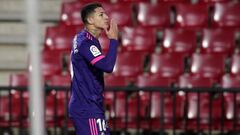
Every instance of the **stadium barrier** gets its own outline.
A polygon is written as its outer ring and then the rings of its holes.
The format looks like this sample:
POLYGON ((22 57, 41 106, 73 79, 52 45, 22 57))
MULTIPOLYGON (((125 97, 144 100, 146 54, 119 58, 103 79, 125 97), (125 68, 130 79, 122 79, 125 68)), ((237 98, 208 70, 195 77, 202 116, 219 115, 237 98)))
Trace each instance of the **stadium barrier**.
MULTIPOLYGON (((110 129, 113 135, 121 133, 130 134, 165 134, 169 133, 174 135, 181 133, 189 134, 192 133, 217 134, 215 133, 222 134, 229 132, 238 133, 240 126, 238 119, 239 102, 237 97, 240 90, 240 88, 233 88, 229 89, 219 88, 181 88, 159 87, 145 87, 141 88, 135 87, 106 87, 105 93, 106 102, 105 100, 106 117, 109 122, 110 129), (191 108, 195 108, 196 117, 193 116, 191 108), (193 97, 194 103, 189 100, 193 97), (215 112, 220 113, 220 118, 215 112), (217 98, 218 102, 213 101, 217 98), (202 104, 203 99, 205 103, 202 104), (207 107, 203 105, 208 105, 207 107)), ((21 135, 26 134, 29 127, 28 100, 27 87, 0 87, 1 96, 0 97, 0 134, 4 134, 5 131, 11 134, 15 133, 21 135), (17 130, 17 132, 12 130, 17 130)), ((68 135, 73 128, 73 127, 67 115, 67 107, 69 95, 69 87, 45 86, 45 104, 46 128, 49 134, 60 134, 68 135), (52 111, 47 110, 49 104, 53 104, 51 107, 52 111), (46 118, 48 113, 53 118, 46 118), (56 94, 62 92, 62 95, 56 94), (49 103, 46 103, 49 98, 49 103)))

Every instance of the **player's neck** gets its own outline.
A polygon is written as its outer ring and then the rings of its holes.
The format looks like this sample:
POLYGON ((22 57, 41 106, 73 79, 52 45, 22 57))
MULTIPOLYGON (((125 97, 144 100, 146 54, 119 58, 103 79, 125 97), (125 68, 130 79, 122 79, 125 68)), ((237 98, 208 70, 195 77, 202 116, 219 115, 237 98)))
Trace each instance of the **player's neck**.
POLYGON ((86 30, 96 38, 99 38, 101 34, 102 30, 95 28, 94 28, 90 26, 86 26, 86 30))

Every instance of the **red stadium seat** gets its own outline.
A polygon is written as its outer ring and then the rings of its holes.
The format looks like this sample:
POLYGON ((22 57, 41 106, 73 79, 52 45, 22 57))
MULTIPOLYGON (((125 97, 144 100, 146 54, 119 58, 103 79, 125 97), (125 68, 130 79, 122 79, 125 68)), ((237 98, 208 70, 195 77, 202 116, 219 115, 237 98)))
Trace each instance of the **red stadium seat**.
MULTIPOLYGON (((1 95, 0 98, 0 107, 1 105, 0 114, 0 127, 3 128, 8 128, 10 125, 11 123, 11 126, 20 128, 27 127, 29 123, 28 122, 28 97, 29 97, 27 92, 19 90, 20 89, 12 89, 8 95, 1 95), (10 110, 9 106, 11 106, 11 110, 10 110), (10 118, 10 114, 11 116, 11 121, 10 118)), ((17 74, 12 74, 10 75, 10 79, 9 86, 13 87, 17 87, 21 86, 26 87, 28 86, 28 74, 26 73, 21 73, 17 74)))
POLYGON ((145 55, 141 54, 143 53, 135 52, 121 52, 123 53, 118 53, 116 63, 114 69, 113 74, 120 76, 122 76, 126 77, 127 80, 133 82, 135 81, 137 76, 142 73, 143 73, 144 69, 144 65, 145 55))
MULTIPOLYGON (((240 95, 238 92, 236 95, 236 116, 234 116, 234 94, 231 92, 225 92, 224 95, 226 106, 224 110, 225 110, 225 119, 224 128, 231 131, 232 130, 234 130, 234 119, 239 118, 240 116, 240 111, 239 107, 240 103, 240 95)), ((224 88, 239 88, 240 86, 240 77, 232 74, 225 74, 222 78, 221 83, 221 87, 224 88)), ((240 123, 238 120, 236 124, 237 126, 238 128, 239 126, 240 124, 240 123)), ((237 127, 238 131, 239 129, 239 128, 238 129, 237 127)))
POLYGON ((240 87, 240 77, 232 74, 224 74, 221 81, 221 87, 226 88, 235 88, 240 87))
MULTIPOLYGON (((141 127, 147 129, 151 128, 154 129, 159 128, 163 125, 160 124, 161 111, 164 111, 163 112, 164 120, 163 126, 164 124, 164 128, 171 129, 173 128, 173 111, 174 105, 178 106, 175 106, 176 110, 176 115, 175 113, 176 119, 176 127, 179 128, 183 121, 184 111, 184 97, 182 97, 180 93, 176 93, 176 103, 174 104, 173 100, 173 95, 169 92, 164 92, 162 98, 161 94, 160 92, 152 91, 153 92, 147 91, 141 91, 139 93, 140 99, 141 109, 140 113, 144 119, 143 124, 141 124, 141 127), (163 110, 161 110, 160 105, 161 107, 161 99, 163 98, 164 101, 163 106, 163 110), (145 111, 149 109, 151 110, 147 111, 145 111), (150 121, 145 121, 148 120, 150 121)), ((175 79, 168 78, 164 78, 160 75, 156 74, 143 74, 139 76, 136 85, 141 88, 139 89, 141 90, 142 87, 169 87, 173 84, 174 80, 175 79)), ((134 101, 137 101, 136 97, 134 101)))
MULTIPOLYGON (((102 5, 109 17, 109 18, 113 18, 117 22, 119 26, 132 26, 133 24, 132 16, 133 14, 132 4, 130 3, 125 3, 113 4, 106 2, 105 1, 102 5)), ((83 25, 83 23, 81 19, 81 13, 80 15, 81 8, 86 4, 90 2, 88 1, 89 2, 76 1, 72 1, 74 2, 69 2, 63 3, 61 11, 62 11, 61 16, 61 20, 60 22, 65 24, 68 25, 83 25)))
MULTIPOLYGON (((0 112, 0 127, 6 127, 10 126, 10 124, 14 127, 23 128, 24 126, 24 128, 28 127, 29 122, 28 121, 28 106, 29 96, 27 91, 23 91, 18 89, 12 89, 9 94, 11 95, 1 95, 0 100, 1 107, 0 112), (10 111, 9 105, 11 106, 11 110, 10 111), (10 114, 11 116, 11 122, 10 119, 10 114), (11 99, 11 103, 10 101, 11 99)), ((19 73, 17 74, 11 74, 10 77, 10 82, 9 86, 14 87, 19 87, 23 86, 24 87, 28 87, 28 73, 19 73)))
MULTIPOLYGON (((57 90, 53 89, 48 93, 46 95, 46 112, 45 114, 47 125, 51 127, 52 126, 60 124, 63 124, 64 118, 67 117, 66 110, 68 103, 68 102, 70 95, 69 90, 63 90, 59 89, 57 90), (57 115, 56 116, 56 117, 53 116, 57 115), (56 113, 55 111, 56 108, 56 113)), ((69 74, 65 75, 57 74, 56 75, 52 75, 49 79, 47 85, 52 86, 61 86, 70 87, 71 81, 70 75, 69 74)))
MULTIPOLYGON (((105 33, 102 33, 100 37, 98 39, 100 43, 103 53, 107 54, 106 53, 108 52, 109 48, 110 41, 108 37, 107 37, 105 33)), ((118 48, 121 49, 121 45, 119 45, 118 48)))
POLYGON ((197 46, 197 37, 195 31, 186 30, 182 29, 165 29, 163 33, 163 37, 162 46, 163 52, 170 53, 180 53, 186 56, 190 56, 195 50, 197 46))
MULTIPOLYGON (((188 118, 186 122, 187 129, 196 130, 197 128, 197 116, 200 112, 199 116, 200 116, 199 122, 200 126, 199 129, 201 130, 205 130, 209 128, 209 123, 208 119, 210 114, 209 115, 210 109, 209 111, 210 101, 210 95, 212 98, 212 114, 211 112, 212 118, 212 129, 219 129, 222 115, 221 112, 221 100, 220 96, 216 95, 211 95, 207 92, 200 93, 199 96, 199 108, 200 110, 197 109, 198 105, 198 95, 196 90, 193 94, 193 92, 188 92, 186 97, 187 97, 188 106, 187 107, 187 118, 188 118)), ((200 87, 200 88, 204 87, 208 87, 209 88, 213 86, 213 81, 209 78, 205 78, 197 75, 191 74, 184 74, 179 77, 179 81, 178 83, 179 87, 183 89, 186 88, 190 88, 194 89, 196 87, 200 87)))
POLYGON ((0 114, 0 127, 3 128, 15 127, 20 128, 26 128, 29 126, 28 111, 28 107, 27 109, 28 104, 27 104, 26 100, 22 99, 24 100, 22 103, 20 98, 15 96, 12 96, 10 101, 9 95, 1 95, 0 98, 0 107, 1 105, 0 114), (9 107, 9 106, 11 106, 11 111, 9 107), (10 118, 11 116, 11 120, 10 118), (25 105, 22 105, 23 104, 25 105))
POLYGON ((179 76, 178 84, 180 88, 186 88, 201 87, 212 87, 214 82, 209 78, 204 78, 201 76, 196 75, 188 73, 184 73, 186 74, 181 74, 183 75, 179 76))
POLYGON ((98 39, 101 45, 102 51, 106 54, 108 52, 109 48, 109 42, 110 44, 108 37, 104 34, 102 34, 98 39))
POLYGON ((142 3, 138 3, 137 6, 137 19, 138 25, 148 27, 160 28, 160 29, 168 27, 170 27, 170 14, 171 10, 170 5, 166 4, 158 4, 142 3))
POLYGON ((215 27, 232 27, 237 28, 235 27, 240 27, 240 13, 239 15, 240 9, 240 3, 216 3, 214 7, 213 20, 212 25, 215 27))
POLYGON ((70 51, 72 47, 72 41, 75 35, 83 28, 82 26, 72 25, 56 25, 58 26, 53 26, 47 27, 46 33, 45 36, 45 41, 44 45, 45 49, 57 50, 62 51, 70 51))
MULTIPOLYGON (((52 75, 57 74, 61 74, 62 70, 62 54, 60 52, 51 50, 52 51, 43 51, 42 53, 41 68, 43 77, 46 79, 52 75)), ((33 66, 29 65, 29 70, 32 71, 32 67, 33 66)))
POLYGON ((203 4, 177 4, 176 6, 176 10, 175 27, 177 28, 181 28, 197 30, 201 29, 205 27, 208 27, 208 19, 209 9, 207 5, 203 4))
MULTIPOLYGON (((126 96, 127 95, 124 91, 108 91, 108 89, 105 89, 104 96, 106 112, 106 118, 109 119, 111 129, 112 128, 124 128, 124 124, 126 124, 121 120, 125 119, 125 115, 126 109, 125 111, 126 100, 125 102, 126 96)), ((123 76, 108 75, 104 77, 105 85, 106 87, 127 86, 128 84, 126 80, 123 76)))
POLYGON ((240 54, 239 53, 237 54, 233 54, 231 58, 231 73, 236 75, 240 75, 240 54))
POLYGON ((235 34, 234 30, 230 29, 204 29, 203 31, 201 43, 201 52, 206 53, 220 53, 228 55, 230 55, 234 52, 235 44, 235 34))
POLYGON ((196 53, 192 55, 191 59, 190 70, 193 74, 208 78, 210 78, 216 81, 220 80, 221 76, 224 74, 225 70, 225 62, 226 58, 225 55, 218 54, 212 55, 214 54, 200 54, 196 53))
POLYGON ((182 55, 176 54, 165 53, 161 54, 153 54, 151 55, 150 66, 150 72, 154 74, 158 74, 162 76, 162 77, 173 78, 178 78, 178 76, 184 72, 184 57, 182 55))
MULTIPOLYGON (((12 74, 10 76, 10 86, 15 87, 23 86, 26 87, 28 86, 28 82, 29 78, 28 80, 29 76, 29 73, 25 72, 26 73, 12 74)), ((21 91, 18 90, 13 90, 15 89, 11 90, 11 94, 12 94, 18 98, 20 98, 21 94, 21 91)), ((27 91, 22 91, 23 92, 22 94, 24 95, 21 95, 25 98, 28 98, 29 96, 27 91)))
POLYGON ((133 5, 130 3, 121 3, 117 4, 103 3, 103 6, 106 11, 106 12, 110 19, 114 19, 120 27, 125 26, 132 26, 133 24, 133 17, 132 19, 133 13, 133 5))
POLYGON ((78 1, 73 1, 71 2, 66 2, 62 4, 61 11, 61 15, 60 22, 65 24, 68 25, 83 25, 83 23, 81 19, 81 16, 80 11, 82 7, 87 3, 78 1))
POLYGON ((117 76, 113 74, 107 74, 106 76, 105 74, 104 80, 106 87, 119 86, 127 86, 128 84, 128 83, 123 76, 117 76))
POLYGON ((123 52, 128 51, 140 51, 144 52, 149 53, 153 52, 156 46, 156 40, 157 35, 156 30, 152 28, 136 27, 123 27, 122 32, 121 41, 122 39, 122 48, 123 52))

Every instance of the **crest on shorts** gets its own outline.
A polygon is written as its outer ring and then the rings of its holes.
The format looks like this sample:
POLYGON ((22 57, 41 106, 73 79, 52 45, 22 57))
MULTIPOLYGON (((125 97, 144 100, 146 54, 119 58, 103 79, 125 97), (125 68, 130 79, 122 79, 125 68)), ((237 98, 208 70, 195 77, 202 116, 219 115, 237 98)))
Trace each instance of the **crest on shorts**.
POLYGON ((94 45, 91 45, 90 48, 90 50, 94 57, 95 56, 96 57, 97 56, 101 54, 101 53, 98 48, 94 45))

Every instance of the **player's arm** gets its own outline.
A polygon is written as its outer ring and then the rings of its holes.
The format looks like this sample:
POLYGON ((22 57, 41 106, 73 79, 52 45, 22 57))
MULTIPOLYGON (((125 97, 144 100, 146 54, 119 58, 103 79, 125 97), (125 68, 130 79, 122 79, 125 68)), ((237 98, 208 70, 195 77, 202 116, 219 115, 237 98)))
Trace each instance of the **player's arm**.
POLYGON ((101 69, 104 69, 105 72, 111 73, 113 70, 115 63, 117 55, 117 50, 118 40, 117 42, 118 36, 118 27, 116 22, 112 20, 111 20, 109 29, 106 28, 105 31, 106 34, 110 40, 109 51, 106 56, 106 57, 99 61, 95 63, 96 67, 97 67, 101 69))
POLYGON ((100 60, 97 62, 96 62, 95 66, 101 69, 106 72, 111 73, 113 70, 115 63, 117 55, 117 50, 118 40, 117 42, 118 36, 118 27, 116 22, 112 20, 111 20, 109 29, 106 28, 105 31, 106 34, 110 40, 109 51, 106 56, 106 57, 101 60, 100 60))
POLYGON ((104 71, 104 72, 111 73, 113 70, 116 60, 117 55, 117 51, 118 41, 114 39, 110 39, 109 51, 108 51, 107 55, 103 57, 103 58, 99 60, 94 63, 91 64, 93 64, 98 68, 104 71))
POLYGON ((92 44, 90 43, 92 42, 84 41, 83 41, 79 48, 80 52, 81 55, 90 63, 96 67, 100 69, 105 72, 111 73, 113 70, 115 64, 117 53, 117 51, 118 41, 114 39, 110 39, 109 51, 108 52, 106 56, 104 55, 100 52, 100 48, 97 48, 97 46, 92 44))

